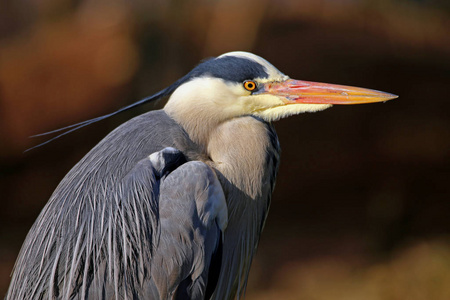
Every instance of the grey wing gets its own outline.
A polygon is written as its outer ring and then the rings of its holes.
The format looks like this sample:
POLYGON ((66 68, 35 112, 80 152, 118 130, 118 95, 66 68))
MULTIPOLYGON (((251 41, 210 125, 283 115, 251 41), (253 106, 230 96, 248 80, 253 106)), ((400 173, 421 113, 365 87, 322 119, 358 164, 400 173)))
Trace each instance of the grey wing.
MULTIPOLYGON (((85 177, 78 180, 67 179, 68 182, 78 182, 78 185, 62 183, 56 191, 30 231, 19 255, 6 299, 150 299, 183 298, 187 295, 194 299, 204 298, 214 284, 210 270, 216 261, 220 269, 221 230, 225 228, 227 220, 227 210, 222 190, 212 170, 201 162, 186 162, 184 156, 177 150, 166 148, 138 162, 122 180, 107 177, 101 181, 90 181, 85 177), (75 189, 79 195, 65 202, 66 195, 73 194, 75 189)), ((84 172, 74 172, 85 176, 84 172)))
MULTIPOLYGON (((228 220, 226 203, 222 188, 215 174, 205 163, 194 161, 182 165, 161 180, 159 205, 160 227, 156 251, 153 257, 152 266, 152 279, 156 284, 161 299, 209 299, 215 288, 220 270, 221 261, 222 233, 226 226, 228 220)), ((171 150, 167 147, 164 152, 155 153, 150 157, 154 165, 158 170, 158 162, 164 161, 163 156, 169 154, 171 150)))
MULTIPOLYGON (((137 165, 123 180, 123 191, 127 192, 124 202, 148 202, 147 206, 155 206, 150 210, 155 212, 154 216, 138 216, 144 212, 133 211, 137 204, 131 204, 125 212, 123 230, 130 233, 128 249, 121 257, 129 258, 115 263, 123 266, 121 272, 128 275, 104 289, 92 289, 91 295, 96 299, 106 291, 106 297, 119 294, 128 296, 132 299, 208 299, 214 291, 217 281, 221 264, 222 232, 225 228, 228 220, 226 203, 222 188, 214 172, 205 164, 198 161, 186 162, 184 155, 174 148, 166 148, 140 161, 137 165), (144 231, 140 231, 138 224, 147 221, 153 222, 151 236, 144 231), (151 176, 154 176, 157 184, 152 185, 152 189, 147 189, 151 176), (125 285, 125 292, 120 290, 125 285), (144 253, 150 249, 152 253, 144 253)), ((100 284, 92 285, 104 287, 108 285, 106 277, 100 277, 100 284)))

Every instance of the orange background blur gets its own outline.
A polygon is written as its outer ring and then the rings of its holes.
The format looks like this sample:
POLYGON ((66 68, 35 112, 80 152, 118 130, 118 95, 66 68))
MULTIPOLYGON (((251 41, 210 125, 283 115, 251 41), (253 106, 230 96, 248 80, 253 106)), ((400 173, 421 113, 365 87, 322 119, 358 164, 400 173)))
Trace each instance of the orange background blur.
POLYGON ((347 0, 155 1, 94 1, 44 0, 40 1, 1 1, 0 9, 0 299, 6 293, 13 264, 26 234, 58 183, 73 165, 110 130, 139 113, 162 107, 164 102, 148 105, 87 127, 27 153, 22 152, 46 139, 27 137, 108 113, 158 91, 186 73, 203 58, 234 50, 247 50, 262 56, 292 78, 366 87, 401 95, 398 99, 382 104, 338 106, 321 113, 300 115, 279 121, 276 125, 283 151, 280 170, 271 209, 250 276, 247 299, 446 299, 450 298, 450 3, 444 0, 401 1, 347 0))

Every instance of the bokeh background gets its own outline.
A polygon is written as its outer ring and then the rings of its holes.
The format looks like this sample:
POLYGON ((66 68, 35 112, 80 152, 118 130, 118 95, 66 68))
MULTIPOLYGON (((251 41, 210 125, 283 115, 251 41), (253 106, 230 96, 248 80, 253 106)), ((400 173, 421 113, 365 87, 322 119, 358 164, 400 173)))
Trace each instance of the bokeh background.
POLYGON ((26 149, 46 140, 28 137, 108 113, 153 93, 168 85, 187 72, 202 59, 234 50, 247 50, 262 56, 293 78, 358 86, 382 90, 400 95, 398 99, 382 104, 335 107, 320 113, 300 115, 279 121, 276 125, 283 151, 281 165, 271 209, 250 276, 246 299, 450 299, 450 2, 443 0, 361 0, 331 0, 171 1, 6 0, 0 2, 0 297, 6 293, 13 264, 27 232, 58 183, 73 165, 108 132, 130 118, 145 111, 161 108, 165 101, 145 106, 79 130, 42 147, 23 153, 26 149))

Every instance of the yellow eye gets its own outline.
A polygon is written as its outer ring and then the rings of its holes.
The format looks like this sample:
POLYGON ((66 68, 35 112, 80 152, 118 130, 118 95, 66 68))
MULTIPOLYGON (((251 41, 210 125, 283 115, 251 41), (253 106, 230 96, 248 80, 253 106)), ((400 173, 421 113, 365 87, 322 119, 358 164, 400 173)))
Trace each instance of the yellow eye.
POLYGON ((256 89, 257 85, 254 81, 252 81, 248 80, 250 81, 245 81, 244 84, 244 88, 249 91, 254 91, 256 89))

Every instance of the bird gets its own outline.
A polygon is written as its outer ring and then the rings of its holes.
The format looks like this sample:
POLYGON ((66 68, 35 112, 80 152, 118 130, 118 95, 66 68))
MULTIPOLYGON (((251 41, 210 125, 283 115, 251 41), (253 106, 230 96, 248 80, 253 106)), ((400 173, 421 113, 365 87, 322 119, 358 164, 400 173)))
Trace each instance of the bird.
POLYGON ((352 104, 382 102, 396 98, 396 95, 375 90, 292 79, 261 57, 248 52, 234 51, 202 61, 183 77, 157 93, 111 114, 76 124, 74 130, 143 103, 167 97, 168 101, 163 109, 146 112, 127 121, 112 131, 81 159, 60 182, 26 237, 13 270, 11 282, 5 299, 231 299, 244 297, 250 269, 268 213, 280 161, 280 147, 273 122, 297 114, 322 111, 336 104, 352 104))

